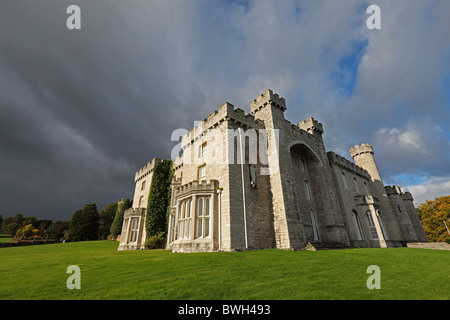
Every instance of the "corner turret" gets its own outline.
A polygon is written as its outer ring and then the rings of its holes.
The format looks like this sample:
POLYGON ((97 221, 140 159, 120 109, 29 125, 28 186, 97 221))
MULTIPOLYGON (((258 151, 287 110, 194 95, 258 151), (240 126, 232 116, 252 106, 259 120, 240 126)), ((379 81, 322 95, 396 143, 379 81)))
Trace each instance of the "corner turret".
MULTIPOLYGON (((360 145, 356 145, 349 150, 351 157, 355 160, 355 164, 368 171, 373 181, 382 181, 376 164, 373 156, 374 154, 373 147, 369 144, 364 143, 360 145)), ((383 190, 384 193, 384 187, 383 190)))
POLYGON ((264 93, 259 96, 250 103, 251 111, 254 115, 260 110, 264 107, 268 105, 273 106, 279 109, 283 112, 286 110, 286 103, 284 98, 279 96, 278 94, 269 89, 267 89, 264 93))
POLYGON ((311 134, 317 134, 321 135, 324 133, 323 124, 311 117, 309 117, 309 118, 305 120, 300 122, 298 126, 299 128, 304 130, 311 134))

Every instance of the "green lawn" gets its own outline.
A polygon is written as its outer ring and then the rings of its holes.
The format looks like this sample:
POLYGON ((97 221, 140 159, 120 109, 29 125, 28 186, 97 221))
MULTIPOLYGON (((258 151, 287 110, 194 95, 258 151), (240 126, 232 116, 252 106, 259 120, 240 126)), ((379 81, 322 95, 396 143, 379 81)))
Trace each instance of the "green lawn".
POLYGON ((178 254, 163 250, 133 251, 121 252, 116 250, 119 243, 110 241, 95 241, 8 248, 0 248, 0 299, 228 299, 425 299, 450 299, 450 251, 403 248, 387 249, 359 249, 315 252, 303 251, 264 250, 234 253, 222 252, 214 253, 178 254), (66 272, 68 265, 78 265, 81 270, 81 289, 68 290, 65 282, 69 276, 66 272), (366 272, 369 265, 379 265, 381 272, 381 289, 369 290, 365 284, 369 276, 366 272))
POLYGON ((12 242, 12 237, 10 235, 0 234, 0 242, 12 242))

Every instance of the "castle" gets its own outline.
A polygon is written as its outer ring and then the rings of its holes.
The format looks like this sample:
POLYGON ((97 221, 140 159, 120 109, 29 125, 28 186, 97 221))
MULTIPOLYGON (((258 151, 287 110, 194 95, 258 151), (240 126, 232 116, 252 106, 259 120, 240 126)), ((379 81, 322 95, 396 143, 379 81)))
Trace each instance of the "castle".
MULTIPOLYGON (((175 252, 229 251, 271 248, 302 250, 308 245, 336 247, 398 247, 410 242, 427 242, 426 237, 409 192, 402 192, 398 186, 384 186, 375 162, 373 147, 368 144, 354 146, 349 150, 354 163, 331 151, 326 151, 322 136, 324 132, 323 125, 312 117, 295 125, 285 119, 286 100, 269 89, 250 103, 251 114, 245 114, 243 110, 226 103, 183 135, 173 158, 174 173, 169 212, 167 248, 175 252)), ((162 159, 155 158, 136 173, 133 207, 125 212, 119 250, 134 250, 143 248, 146 236, 144 225, 147 203, 153 170, 162 159)))

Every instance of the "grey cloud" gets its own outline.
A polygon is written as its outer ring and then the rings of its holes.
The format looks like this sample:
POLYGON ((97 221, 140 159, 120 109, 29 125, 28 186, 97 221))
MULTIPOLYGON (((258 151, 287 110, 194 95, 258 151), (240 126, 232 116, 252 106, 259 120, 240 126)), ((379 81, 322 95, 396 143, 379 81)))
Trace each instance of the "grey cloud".
POLYGON ((172 131, 178 128, 190 129, 195 121, 204 118, 227 100, 249 112, 248 103, 267 88, 275 90, 287 99, 286 117, 294 123, 313 115, 325 124, 325 142, 330 150, 345 151, 353 144, 367 142, 374 144, 382 171, 390 176, 405 171, 428 171, 438 175, 450 175, 445 162, 449 156, 438 149, 448 131, 448 110, 442 78, 449 73, 449 35, 439 30, 449 30, 449 22, 443 14, 450 11, 447 2, 378 1, 382 9, 382 31, 369 32, 365 27, 367 1, 269 1, 263 0, 222 2, 173 0, 169 1, 95 1, 18 0, 0 2, 0 153, 0 163, 5 176, 0 182, 0 191, 9 201, 0 208, 0 213, 6 216, 19 212, 44 217, 68 217, 86 202, 97 201, 100 207, 120 197, 132 197, 134 172, 153 157, 168 157, 175 142, 170 141, 172 131), (367 41, 356 76, 354 92, 349 96, 332 76, 342 59, 352 54, 356 44, 367 41), (424 123, 433 126, 440 122, 444 133, 419 131, 422 149, 395 148, 395 143, 407 129, 424 123), (82 30, 67 31, 65 10, 70 3, 80 5, 82 12, 82 30), (383 134, 392 138, 392 145, 383 140, 383 134), (36 212, 37 208, 46 208, 44 212, 36 212), (421 155, 426 161, 415 161, 421 155))

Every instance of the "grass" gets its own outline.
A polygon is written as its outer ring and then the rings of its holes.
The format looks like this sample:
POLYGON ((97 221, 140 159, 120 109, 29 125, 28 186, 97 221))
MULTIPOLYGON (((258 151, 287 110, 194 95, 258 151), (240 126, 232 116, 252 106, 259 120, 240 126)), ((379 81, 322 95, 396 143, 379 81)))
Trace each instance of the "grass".
POLYGON ((0 234, 0 242, 13 242, 12 239, 12 237, 8 235, 2 234, 0 234))
POLYGON ((296 299, 450 299, 450 276, 448 270, 450 263, 450 251, 444 251, 406 248, 384 249, 360 249, 310 252, 302 251, 265 250, 234 253, 223 252, 213 253, 176 254, 163 250, 133 251, 117 251, 118 242, 109 241, 84 242, 8 248, 0 248, 0 299, 172 299, 205 299, 220 300, 255 299, 259 300, 296 299), (68 265, 78 265, 81 270, 81 290, 69 290, 65 283, 69 276, 66 272, 68 265), (381 290, 369 290, 365 284, 369 276, 366 272, 369 265, 379 265, 381 272, 381 290))

